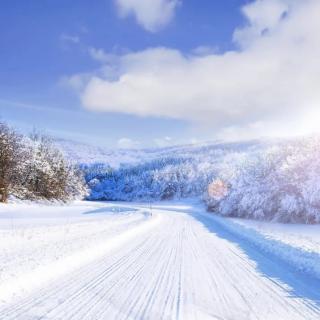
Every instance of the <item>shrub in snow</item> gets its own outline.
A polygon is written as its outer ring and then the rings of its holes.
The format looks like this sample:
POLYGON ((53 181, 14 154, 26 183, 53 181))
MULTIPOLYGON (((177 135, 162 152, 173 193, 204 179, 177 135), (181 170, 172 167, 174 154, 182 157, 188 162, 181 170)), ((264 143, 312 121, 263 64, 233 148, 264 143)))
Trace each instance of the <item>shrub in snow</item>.
POLYGON ((86 189, 84 180, 81 171, 76 167, 68 163, 64 158, 61 152, 54 146, 49 138, 39 134, 33 134, 29 137, 24 137, 19 135, 5 124, 0 124, 0 190, 1 198, 4 203, 7 199, 9 194, 21 199, 37 199, 60 200, 64 201, 75 198, 82 197, 86 194, 86 189))

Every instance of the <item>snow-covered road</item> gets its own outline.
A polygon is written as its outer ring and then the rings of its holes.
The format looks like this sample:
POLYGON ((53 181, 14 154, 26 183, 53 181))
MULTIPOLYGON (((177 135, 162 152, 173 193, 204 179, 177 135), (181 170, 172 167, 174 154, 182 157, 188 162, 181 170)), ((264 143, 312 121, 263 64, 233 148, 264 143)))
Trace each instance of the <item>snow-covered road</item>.
MULTIPOLYGON (((271 256, 260 252, 257 248, 221 226, 207 214, 198 213, 192 207, 172 204, 155 206, 152 211, 152 215, 141 221, 132 223, 133 215, 126 216, 131 221, 126 231, 122 228, 107 239, 112 245, 100 246, 99 254, 93 252, 93 258, 86 263, 82 260, 81 266, 61 275, 54 280, 31 292, 2 305, 0 309, 0 319, 64 319, 184 319, 226 319, 233 320, 268 319, 272 320, 291 319, 320 319, 320 282, 293 270, 287 265, 271 256)), ((103 223, 111 223, 100 218, 97 227, 101 233, 103 223)), ((143 208, 137 204, 133 208, 143 208)))

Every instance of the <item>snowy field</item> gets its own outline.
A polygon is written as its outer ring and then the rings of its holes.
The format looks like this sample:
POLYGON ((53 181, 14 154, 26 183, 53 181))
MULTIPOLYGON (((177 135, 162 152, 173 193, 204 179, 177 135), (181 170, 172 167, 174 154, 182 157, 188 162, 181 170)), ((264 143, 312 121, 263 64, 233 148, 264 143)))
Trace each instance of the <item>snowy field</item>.
POLYGON ((256 231, 264 236, 269 239, 276 240, 307 252, 313 253, 313 252, 320 255, 320 224, 313 225, 299 224, 287 224, 273 223, 261 221, 242 219, 233 219, 229 219, 247 228, 252 229, 256 231))
POLYGON ((320 235, 320 226, 284 225, 217 217, 205 212, 201 204, 193 201, 152 204, 87 202, 76 202, 69 206, 12 204, 0 206, 0 319, 213 319, 320 319, 320 235))

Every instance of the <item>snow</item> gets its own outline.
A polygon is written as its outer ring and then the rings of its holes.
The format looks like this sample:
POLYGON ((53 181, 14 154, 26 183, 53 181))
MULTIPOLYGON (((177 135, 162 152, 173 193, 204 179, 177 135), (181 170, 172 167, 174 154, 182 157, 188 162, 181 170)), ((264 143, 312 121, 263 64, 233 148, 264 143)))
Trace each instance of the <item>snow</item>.
POLYGON ((131 236, 132 232, 138 232, 142 225, 146 227, 145 223, 149 218, 147 212, 142 211, 136 212, 135 208, 128 208, 120 206, 112 206, 104 204, 83 202, 77 202, 70 206, 53 206, 25 205, 19 204, 0 207, 0 236, 2 240, 0 244, 0 259, 1 263, 0 276, 1 285, 0 290, 0 300, 5 301, 26 291, 32 290, 35 284, 39 285, 53 279, 98 257, 117 244, 131 236))
POLYGON ((308 269, 299 268, 300 259, 292 260, 290 255, 284 255, 281 248, 292 249, 291 253, 309 254, 314 258, 319 257, 317 246, 319 239, 316 226, 286 226, 218 217, 204 211, 203 206, 195 200, 184 200, 149 204, 131 203, 76 202, 69 206, 12 204, 0 206, 0 231, 1 235, 0 260, 1 264, 0 311, 1 319, 216 319, 320 319, 320 306, 319 277, 308 269), (305 239, 299 247, 299 239, 305 239))
POLYGON ((297 245, 299 242, 301 237, 297 234, 293 237, 291 233, 290 241, 285 241, 284 239, 288 238, 284 235, 276 237, 277 236, 268 236, 263 232, 259 232, 257 228, 248 228, 246 224, 236 223, 229 219, 222 218, 217 216, 211 215, 210 218, 221 227, 257 249, 267 254, 272 258, 284 263, 303 273, 320 280, 320 254, 317 242, 317 237, 311 240, 316 248, 316 251, 305 250, 302 245, 297 245))
POLYGON ((253 229, 264 236, 268 239, 273 239, 308 252, 312 252, 320 254, 320 225, 291 224, 274 223, 270 222, 258 221, 245 219, 241 219, 231 218, 232 221, 237 223, 247 228, 253 229))

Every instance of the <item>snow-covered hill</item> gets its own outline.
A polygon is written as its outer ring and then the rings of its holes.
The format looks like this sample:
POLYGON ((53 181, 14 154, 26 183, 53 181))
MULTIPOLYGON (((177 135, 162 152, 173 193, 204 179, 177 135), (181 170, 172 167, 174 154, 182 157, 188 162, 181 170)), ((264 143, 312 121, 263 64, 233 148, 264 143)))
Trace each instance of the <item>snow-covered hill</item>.
POLYGON ((100 148, 88 150, 75 144, 65 143, 63 149, 68 150, 70 158, 81 163, 87 183, 90 189, 89 200, 138 201, 177 199, 196 197, 205 199, 209 209, 222 215, 256 219, 263 220, 299 223, 320 223, 320 166, 318 160, 320 156, 320 137, 307 137, 298 139, 284 140, 259 140, 235 143, 211 143, 195 145, 174 146, 160 149, 128 150, 108 151, 100 148), (224 189, 223 194, 215 195, 217 187, 224 189), (86 157, 82 156, 85 151, 86 157))
POLYGON ((137 149, 112 149, 83 143, 75 141, 58 138, 54 140, 56 145, 63 151, 67 158, 77 163, 82 164, 104 163, 114 168, 118 168, 121 164, 128 165, 139 164, 154 160, 154 159, 174 157, 200 157, 209 156, 217 153, 217 151, 225 152, 229 151, 233 152, 242 151, 257 150, 269 146, 276 142, 271 140, 254 140, 242 142, 231 142, 227 143, 219 142, 209 142, 185 145, 180 145, 161 148, 137 149))
POLYGON ((106 148, 70 140, 62 139, 55 139, 54 141, 57 146, 61 149, 67 158, 74 162, 79 164, 83 164, 104 163, 116 168, 123 163, 137 163, 145 160, 147 153, 143 150, 129 149, 131 150, 121 149, 114 149, 114 150, 106 148))

